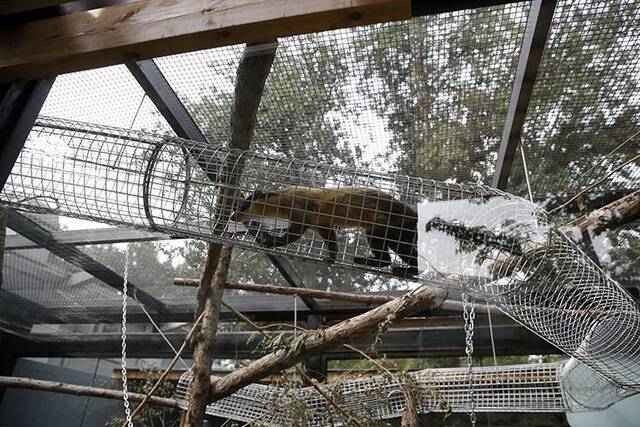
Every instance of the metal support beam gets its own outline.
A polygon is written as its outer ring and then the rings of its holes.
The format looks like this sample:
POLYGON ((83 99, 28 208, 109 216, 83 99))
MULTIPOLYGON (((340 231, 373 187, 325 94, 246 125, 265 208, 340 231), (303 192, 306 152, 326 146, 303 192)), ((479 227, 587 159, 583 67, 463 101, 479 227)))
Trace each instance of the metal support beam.
MULTIPOLYGON (((49 231, 31 219, 11 209, 7 213, 7 225, 15 231, 73 265, 91 274, 109 286, 119 291, 122 291, 123 277, 72 245, 60 243, 54 239, 49 231)), ((128 295, 136 299, 148 308, 158 313, 168 315, 169 313, 162 302, 130 282, 128 288, 128 295)))
POLYGON ((510 175, 517 148, 521 138, 521 134, 533 88, 536 78, 551 24, 557 0, 534 0, 530 9, 525 33, 521 49, 506 120, 497 160, 496 169, 491 183, 494 188, 505 189, 510 175))
POLYGON ((4 186, 10 174, 14 164, 54 82, 56 77, 51 77, 43 80, 25 81, 19 81, 4 85, 0 85, 0 192, 4 186))
POLYGON ((153 60, 147 60, 125 64, 133 76, 138 82, 145 92, 174 131, 179 137, 200 142, 206 142, 206 138, 197 125, 170 85, 166 78, 153 60))
MULTIPOLYGON (((12 376, 15 366, 17 362, 18 358, 14 353, 10 352, 10 348, 6 343, 8 335, 0 330, 0 375, 5 376, 12 376)), ((6 388, 0 386, 0 406, 5 395, 6 388)))
MULTIPOLYGON (((385 333, 377 347, 378 352, 394 358, 409 357, 464 356, 464 329, 458 327, 431 327, 427 328, 391 330, 385 333)), ((119 357, 121 350, 121 338, 117 333, 109 336, 87 334, 82 336, 76 335, 58 336, 49 341, 45 335, 37 342, 24 342, 10 343, 12 350, 23 357, 119 357)), ((520 325, 493 325, 496 350, 500 355, 561 354, 558 349, 520 325)), ((250 340, 254 333, 248 332, 219 332, 216 337, 216 345, 214 357, 218 359, 255 359, 264 355, 268 350, 257 348, 261 338, 250 340)), ((160 334, 133 334, 128 337, 127 346, 127 354, 131 357, 140 357, 169 358, 175 356, 160 334)), ((488 325, 480 325, 475 327, 474 338, 474 355, 483 356, 493 354, 490 334, 488 325)), ((327 359, 336 359, 359 358, 360 355, 343 347, 339 347, 323 353, 327 359)), ((367 351, 373 336, 357 339, 352 343, 355 347, 367 351)), ((181 345, 185 333, 166 333, 167 339, 175 346, 181 345)), ((190 349, 183 357, 191 357, 190 349)))
MULTIPOLYGON (((63 231, 56 231, 50 232, 53 239, 63 244, 76 245, 93 245, 108 244, 128 242, 141 242, 165 240, 172 239, 172 237, 164 234, 140 230, 121 228, 102 228, 98 229, 73 230, 63 231)), ((32 249, 38 249, 40 246, 23 236, 18 234, 7 235, 5 241, 5 251, 32 249)))
MULTIPOLYGON (((291 287, 298 288, 305 288, 304 284, 302 280, 291 264, 289 260, 283 257, 270 254, 268 256, 278 270, 291 287)), ((318 304, 314 298, 306 296, 302 296, 300 297, 309 309, 313 310, 317 310, 318 304)))
MULTIPOLYGON (((127 64, 129 70, 170 125, 178 137, 207 143, 206 138, 157 65, 153 60, 146 60, 127 64)), ((286 280, 293 287, 304 287, 303 282, 288 260, 282 257, 270 255, 270 259, 286 280)), ((200 159, 197 153, 192 153, 197 160, 199 165, 212 181, 217 181, 216 171, 211 169, 205 159, 200 159)), ((313 298, 303 297, 302 299, 309 308, 315 307, 316 303, 313 298)))

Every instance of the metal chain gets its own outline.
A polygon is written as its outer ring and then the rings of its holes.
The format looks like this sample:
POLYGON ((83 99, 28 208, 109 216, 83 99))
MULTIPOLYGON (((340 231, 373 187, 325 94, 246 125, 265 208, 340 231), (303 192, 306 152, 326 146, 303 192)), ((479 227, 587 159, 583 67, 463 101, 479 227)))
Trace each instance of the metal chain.
POLYGON ((476 426, 475 400, 473 382, 473 340, 475 316, 475 302, 466 293, 462 295, 463 315, 464 320, 465 342, 466 346, 465 349, 468 372, 468 377, 469 413, 470 422, 473 427, 476 426))
POLYGON ((125 258, 122 293, 123 298, 122 303, 122 342, 121 365, 122 385, 124 406, 125 408, 126 421, 129 427, 133 427, 130 407, 129 402, 127 381, 126 350, 127 305, 128 291, 127 287, 128 283, 129 246, 127 245, 125 252, 125 258))

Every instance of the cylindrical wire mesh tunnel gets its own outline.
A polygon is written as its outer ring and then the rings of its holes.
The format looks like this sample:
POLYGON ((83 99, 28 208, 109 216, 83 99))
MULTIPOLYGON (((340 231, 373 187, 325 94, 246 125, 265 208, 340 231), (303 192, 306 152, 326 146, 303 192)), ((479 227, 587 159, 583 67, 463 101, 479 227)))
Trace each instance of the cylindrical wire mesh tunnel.
MULTIPOLYGON (((471 376, 475 408, 479 412, 585 412, 604 409, 633 393, 618 389, 598 374, 593 378, 586 379, 583 374, 589 369, 573 359, 567 362, 475 368, 471 376)), ((403 386, 413 389, 417 408, 420 413, 435 412, 467 412, 470 406, 469 373, 466 368, 441 368, 421 370, 391 378, 387 375, 365 376, 361 378, 333 382, 325 385, 325 393, 334 396, 342 408, 364 420, 370 421, 402 417, 406 403, 403 386)), ((342 425, 340 415, 314 387, 279 387, 257 384, 251 384, 224 398, 208 405, 207 414, 245 422, 258 421, 266 425, 342 425), (304 423, 295 417, 305 417, 304 423)), ((187 405, 192 376, 188 370, 181 377, 174 396, 183 406, 187 405)))
POLYGON ((34 127, 0 197, 14 207, 37 212, 49 212, 111 224, 149 229, 177 236, 224 242, 262 251, 377 273, 404 277, 417 282, 454 282, 467 292, 494 302, 503 312, 622 387, 640 388, 640 314, 633 300, 552 224, 542 209, 524 199, 480 185, 463 185, 383 173, 249 152, 241 152, 178 138, 41 117, 34 127), (238 190, 233 210, 218 199, 230 194, 230 190, 238 190))

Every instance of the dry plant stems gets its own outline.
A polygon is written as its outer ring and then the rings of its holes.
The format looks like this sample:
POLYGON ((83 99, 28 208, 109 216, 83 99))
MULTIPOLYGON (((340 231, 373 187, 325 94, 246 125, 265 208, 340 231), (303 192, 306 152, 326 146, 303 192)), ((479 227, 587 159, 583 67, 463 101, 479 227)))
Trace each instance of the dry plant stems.
MULTIPOLYGON (((106 389, 89 386, 83 386, 59 382, 42 380, 20 377, 0 376, 0 386, 10 388, 20 388, 24 389, 48 391, 58 393, 113 399, 122 399, 124 393, 120 390, 106 389)), ((151 404, 173 408, 179 408, 179 403, 175 399, 158 397, 150 397, 148 400, 151 404)), ((145 394, 129 392, 129 399, 133 401, 141 401, 148 397, 145 394)))
MULTIPOLYGON (((350 413, 346 411, 321 387, 317 381, 307 375, 305 371, 298 366, 294 365, 295 370, 299 374, 301 378, 309 384, 321 395, 349 422, 362 427, 366 427, 366 425, 362 423, 350 413)), ((220 302, 236 315, 241 320, 248 324, 267 339, 270 339, 269 335, 265 332, 263 327, 261 327, 254 322, 237 309, 224 301, 220 302)), ((304 328, 293 326, 306 331, 304 328)))
POLYGON ((567 201, 561 205, 549 211, 549 214, 554 214, 568 205, 583 194, 602 183, 611 177, 615 173, 622 169, 627 165, 636 160, 640 159, 640 153, 622 164, 613 170, 608 174, 604 177, 593 184, 588 186, 579 192, 567 201))
POLYGON ((282 349, 266 355, 242 368, 238 369, 212 384, 211 399, 217 400, 227 396, 246 385, 256 381, 272 373, 281 371, 314 354, 343 344, 356 337, 376 331, 379 323, 383 321, 389 313, 395 313, 395 317, 399 319, 429 308, 436 298, 443 299, 446 292, 440 289, 436 289, 426 286, 422 286, 414 291, 383 305, 324 329, 299 338, 293 351, 289 351, 282 349))
MULTIPOLYGON (((186 349, 194 333, 199 327, 200 324, 205 316, 205 312, 202 312, 198 317, 183 341, 183 343, 170 363, 165 369, 151 389, 146 394, 146 395, 131 414, 132 420, 137 415, 153 395, 157 389, 164 380, 175 365, 180 357, 186 349)), ((127 427, 126 420, 121 427, 127 427)))

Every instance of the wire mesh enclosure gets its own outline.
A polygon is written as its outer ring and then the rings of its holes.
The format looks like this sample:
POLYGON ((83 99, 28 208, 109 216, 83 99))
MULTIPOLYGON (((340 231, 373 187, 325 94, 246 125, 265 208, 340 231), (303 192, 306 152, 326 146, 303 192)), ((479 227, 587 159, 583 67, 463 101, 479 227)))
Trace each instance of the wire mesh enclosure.
POLYGON ((146 228, 173 235, 219 241, 271 253, 409 279, 420 282, 454 286, 494 302, 502 311, 619 385, 627 387, 639 387, 640 316, 633 300, 552 224, 541 209, 523 199, 480 185, 461 185, 286 158, 237 151, 176 138, 41 117, 36 124, 0 198, 14 207, 39 212, 50 212, 117 225, 146 228))
MULTIPOLYGON (((479 412, 580 412, 606 408, 630 393, 615 388, 610 382, 590 383, 601 387, 590 389, 582 382, 584 370, 591 370, 575 361, 541 364, 474 368, 472 378, 475 408, 479 412), (606 383, 612 393, 600 394, 597 401, 589 398, 602 391, 602 386, 606 383), (587 401, 593 406, 584 406, 587 401), (574 395, 567 395, 569 389, 574 395)), ((342 405, 343 409, 362 420, 376 420, 402 417, 406 403, 401 385, 408 386, 413 389, 419 412, 467 412, 470 404, 468 369, 464 368, 425 369, 410 373, 404 377, 375 376, 326 384, 324 392, 342 405)), ((210 404, 207 408, 208 414, 245 422, 258 422, 270 425, 342 425, 344 420, 334 407, 312 387, 289 388, 252 384, 225 398, 210 404)), ((192 376, 188 370, 182 375, 176 390, 176 397, 186 408, 192 376)))

